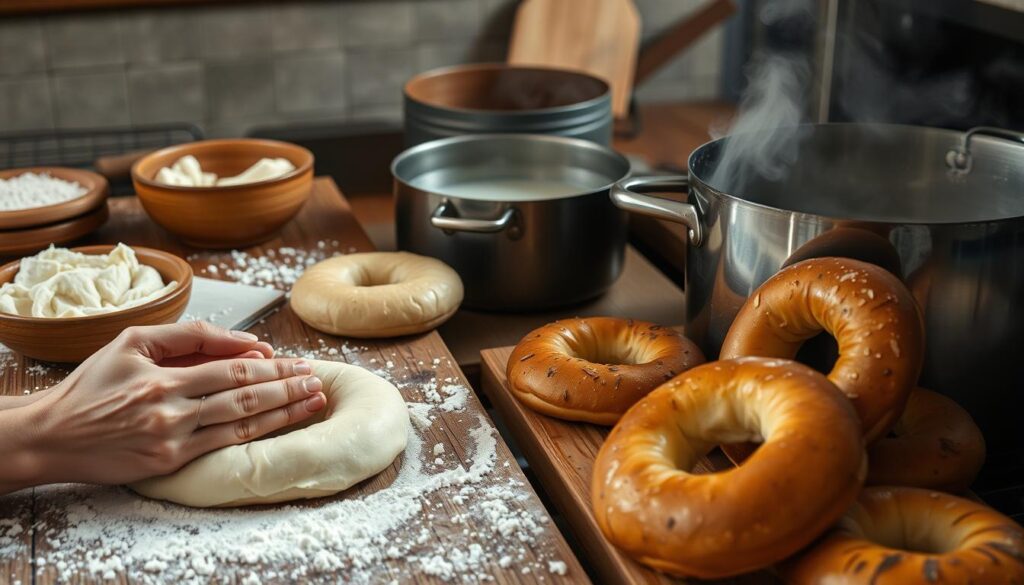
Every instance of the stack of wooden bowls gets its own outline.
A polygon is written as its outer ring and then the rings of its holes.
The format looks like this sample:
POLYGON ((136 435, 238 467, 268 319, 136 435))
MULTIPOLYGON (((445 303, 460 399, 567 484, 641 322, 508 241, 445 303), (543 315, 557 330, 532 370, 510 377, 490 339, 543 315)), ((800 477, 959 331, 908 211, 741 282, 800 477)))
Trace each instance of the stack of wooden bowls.
POLYGON ((56 167, 35 167, 0 171, 0 178, 9 179, 25 173, 46 174, 55 178, 78 183, 88 190, 84 195, 53 205, 0 212, 0 256, 8 256, 32 254, 53 244, 64 244, 78 239, 98 229, 108 218, 107 199, 109 191, 109 185, 106 179, 95 173, 79 169, 56 167))

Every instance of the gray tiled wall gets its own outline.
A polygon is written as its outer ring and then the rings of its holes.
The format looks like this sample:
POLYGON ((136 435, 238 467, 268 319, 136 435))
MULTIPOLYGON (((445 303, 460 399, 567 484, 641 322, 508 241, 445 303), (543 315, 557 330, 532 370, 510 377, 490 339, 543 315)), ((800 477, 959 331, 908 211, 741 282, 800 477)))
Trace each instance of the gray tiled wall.
MULTIPOLYGON (((202 125, 209 135, 241 135, 253 126, 301 121, 394 118, 400 115, 401 86, 408 77, 423 70, 456 63, 503 60, 517 0, 321 0, 179 8, 157 8, 33 17, 0 18, 0 131, 52 128, 121 126, 167 122, 193 122, 202 125)), ((722 38, 713 33, 637 90, 641 100, 707 99, 717 96, 722 38)), ((703 0, 637 0, 647 38, 702 4, 703 0)))

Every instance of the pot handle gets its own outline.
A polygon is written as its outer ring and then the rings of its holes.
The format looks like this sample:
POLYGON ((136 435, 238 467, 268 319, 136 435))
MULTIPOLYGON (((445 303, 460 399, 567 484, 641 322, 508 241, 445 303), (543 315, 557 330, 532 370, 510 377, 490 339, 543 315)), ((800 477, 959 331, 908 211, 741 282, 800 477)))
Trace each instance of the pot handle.
POLYGON ((982 127, 973 127, 965 132, 958 146, 948 151, 946 155, 946 162, 952 171, 959 173, 968 173, 971 168, 971 161, 970 142, 976 136, 984 136, 1018 142, 1024 145, 1024 134, 1010 130, 994 127, 982 127))
POLYGON ((676 191, 687 193, 689 188, 687 176, 674 176, 634 177, 617 182, 610 188, 610 196, 615 205, 627 211, 651 216, 669 221, 686 225, 688 229, 689 243, 695 246, 701 246, 704 241, 704 230, 696 207, 692 204, 641 193, 642 190, 676 191))
POLYGON ((515 223, 517 213, 515 207, 510 207, 497 219, 489 220, 458 217, 457 212, 447 199, 443 199, 431 215, 430 221, 433 226, 442 230, 447 234, 459 231, 477 233, 496 233, 507 229, 509 237, 514 239, 518 237, 518 229, 515 223))

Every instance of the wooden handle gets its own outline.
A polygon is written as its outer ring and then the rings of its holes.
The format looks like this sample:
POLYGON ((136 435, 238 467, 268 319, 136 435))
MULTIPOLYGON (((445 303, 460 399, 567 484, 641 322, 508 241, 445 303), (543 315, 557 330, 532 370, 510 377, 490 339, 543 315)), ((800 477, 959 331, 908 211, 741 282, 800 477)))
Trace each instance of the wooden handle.
POLYGON ((129 178, 132 165, 141 158, 152 151, 150 150, 140 150, 116 155, 104 156, 97 158, 94 162, 94 167, 97 173, 111 181, 129 178))
POLYGON ((732 0, 714 0, 691 16, 673 26, 640 50, 634 81, 634 85, 640 84, 678 54, 735 12, 736 7, 732 0))

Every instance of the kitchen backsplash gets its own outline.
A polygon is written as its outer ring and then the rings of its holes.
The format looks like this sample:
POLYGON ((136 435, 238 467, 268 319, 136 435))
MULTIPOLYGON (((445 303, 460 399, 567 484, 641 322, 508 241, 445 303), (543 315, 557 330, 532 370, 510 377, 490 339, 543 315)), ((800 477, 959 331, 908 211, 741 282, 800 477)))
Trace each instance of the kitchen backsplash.
MULTIPOLYGON (((116 12, 94 12, 34 17, 0 18, 0 131, 52 128, 108 127, 170 122, 198 123, 211 136, 243 135, 251 127, 296 122, 400 118, 402 84, 413 74, 435 67, 466 62, 504 60, 516 2, 512 0, 350 0, 237 4, 182 8, 148 8, 116 12)), ((702 40, 638 89, 639 99, 650 101, 712 99, 719 94, 722 37, 720 29, 702 40)), ((705 0, 637 0, 646 39, 700 6, 705 0)))

